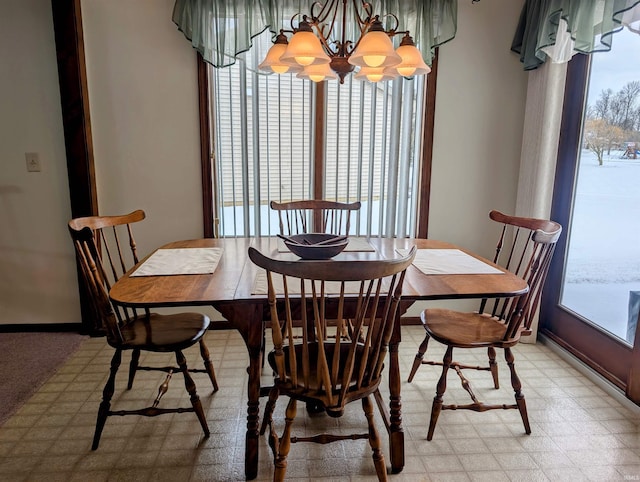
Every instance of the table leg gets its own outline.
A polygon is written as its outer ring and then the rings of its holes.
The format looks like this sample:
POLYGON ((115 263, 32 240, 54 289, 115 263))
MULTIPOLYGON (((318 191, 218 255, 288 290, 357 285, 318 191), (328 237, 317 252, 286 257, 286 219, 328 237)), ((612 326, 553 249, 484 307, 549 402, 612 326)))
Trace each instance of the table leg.
POLYGON ((257 474, 259 454, 259 427, 260 421, 259 406, 260 384, 261 368, 262 364, 261 357, 261 347, 249 347, 248 345, 250 361, 247 369, 249 377, 248 386, 247 419, 247 428, 245 448, 245 474, 247 481, 256 478, 257 474))
POLYGON ((227 320, 229 320, 242 336, 246 344, 249 356, 248 377, 247 426, 245 445, 245 476, 248 481, 257 478, 259 454, 259 429, 260 417, 259 413, 260 383, 262 364, 262 350, 264 330, 263 309, 262 304, 240 304, 236 305, 215 306, 227 320))
POLYGON ((401 327, 400 318, 414 302, 401 300, 398 310, 393 333, 389 345, 389 357, 390 361, 389 372, 389 389, 390 393, 389 414, 389 438, 390 454, 392 473, 398 473, 402 471, 405 463, 404 440, 404 434, 402 426, 401 381, 399 363, 399 344, 401 340, 401 327))
POLYGON ((389 405, 390 413, 389 440, 392 473, 397 473, 403 470, 404 464, 404 434, 402 426, 400 387, 400 380, 398 354, 398 342, 390 343, 389 350, 390 361, 389 378, 390 401, 389 405))

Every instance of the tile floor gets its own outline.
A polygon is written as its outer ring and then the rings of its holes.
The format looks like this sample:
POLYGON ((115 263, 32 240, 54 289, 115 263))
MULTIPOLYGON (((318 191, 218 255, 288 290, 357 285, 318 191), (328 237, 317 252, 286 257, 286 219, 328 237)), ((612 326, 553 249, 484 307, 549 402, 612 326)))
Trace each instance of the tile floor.
MULTIPOLYGON (((90 450, 98 404, 112 352, 103 339, 90 339, 0 430, 0 481, 95 481, 106 480, 163 481, 243 480, 247 356, 243 341, 234 331, 208 332, 207 337, 221 390, 212 395, 206 375, 195 375, 212 434, 205 440, 194 414, 174 414, 153 418, 131 417, 109 417, 98 451, 90 450)), ((412 384, 402 382, 403 415, 406 444, 406 466, 402 473, 389 476, 390 481, 482 481, 640 480, 640 412, 624 406, 570 366, 541 343, 516 347, 516 366, 522 378, 533 432, 525 436, 517 410, 483 412, 447 411, 441 415, 433 442, 425 441, 429 415, 439 368, 423 365, 412 384)), ((361 440, 324 445, 293 444, 287 476, 291 480, 376 480, 367 442, 361 440)), ((119 370, 114 408, 128 408, 152 401, 163 376, 156 372, 139 372, 132 391, 123 390, 127 370, 119 370)), ((301 406, 295 432, 313 433, 328 425, 341 432, 365 425, 359 402, 340 419, 307 415, 301 406)), ((503 360, 500 367, 505 387, 494 391, 487 372, 467 372, 480 399, 513 401, 503 360)), ((405 379, 424 330, 418 326, 404 327, 400 353, 403 378, 405 379)), ((259 481, 272 478, 272 463, 265 437, 260 444, 259 481)), ((180 402, 188 405, 180 378, 176 376, 162 403, 180 402)), ((451 374, 446 400, 467 401, 455 374, 451 374)), ((465 356, 465 361, 484 362, 484 351, 465 356)), ((198 349, 188 351, 190 365, 198 364, 198 349)), ((427 354, 441 356, 443 350, 434 342, 427 354)), ((282 425, 283 400, 276 411, 276 422, 282 425)), ((164 356, 146 355, 145 362, 162 362, 164 356)))

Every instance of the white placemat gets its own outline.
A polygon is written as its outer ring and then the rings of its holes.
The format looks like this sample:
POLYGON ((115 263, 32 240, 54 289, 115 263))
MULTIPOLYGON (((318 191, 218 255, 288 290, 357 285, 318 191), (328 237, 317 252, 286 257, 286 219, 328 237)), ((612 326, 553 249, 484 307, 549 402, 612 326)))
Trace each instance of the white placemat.
POLYGON ((129 276, 159 276, 193 274, 209 274, 214 272, 220 259, 222 252, 222 248, 178 248, 174 249, 160 249, 155 252, 140 266, 129 276))
MULTIPOLYGON (((367 238, 363 237, 349 237, 348 240, 349 241, 343 252, 371 252, 376 251, 367 240, 367 238)), ((282 239, 278 239, 278 251, 283 253, 291 251, 287 248, 282 239)))
MULTIPOLYGON (((413 265, 426 274, 504 274, 500 270, 477 259, 457 249, 418 249, 414 260, 413 265)), ((406 257, 409 250, 399 248, 398 252, 406 257)))

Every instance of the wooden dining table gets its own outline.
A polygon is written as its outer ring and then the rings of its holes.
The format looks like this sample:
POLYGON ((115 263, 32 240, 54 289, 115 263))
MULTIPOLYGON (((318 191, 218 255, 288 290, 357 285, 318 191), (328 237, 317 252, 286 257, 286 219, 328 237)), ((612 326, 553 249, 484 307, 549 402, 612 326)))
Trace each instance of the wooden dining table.
MULTIPOLYGON (((259 399, 267 393, 260 385, 265 324, 268 320, 267 298, 265 293, 256 294, 256 278, 261 270, 248 259, 248 247, 252 246, 268 256, 298 259, 295 255, 283 251, 276 238, 268 237, 250 238, 210 238, 172 242, 158 249, 220 247, 222 251, 215 272, 208 274, 187 274, 155 276, 131 276, 137 266, 145 262, 145 258, 114 284, 110 292, 111 299, 115 303, 132 307, 158 307, 213 306, 240 333, 246 345, 249 357, 247 426, 245 450, 245 475, 248 480, 257 477, 259 437, 259 399)), ((419 300, 456 299, 516 296, 527 292, 528 286, 524 280, 499 268, 499 274, 426 274, 413 265, 408 268, 404 283, 399 317, 413 304, 419 300)), ((401 338, 400 322, 396 324, 389 348, 389 400, 387 404, 379 395, 377 399, 389 436, 391 471, 400 472, 404 466, 404 437, 401 412, 401 386, 398 355, 398 349, 401 338)), ((418 249, 458 249, 485 263, 495 267, 491 262, 477 255, 446 242, 428 239, 398 238, 371 238, 366 240, 371 249, 366 251, 344 251, 337 256, 341 259, 387 259, 401 257, 402 250, 415 245, 418 249)))

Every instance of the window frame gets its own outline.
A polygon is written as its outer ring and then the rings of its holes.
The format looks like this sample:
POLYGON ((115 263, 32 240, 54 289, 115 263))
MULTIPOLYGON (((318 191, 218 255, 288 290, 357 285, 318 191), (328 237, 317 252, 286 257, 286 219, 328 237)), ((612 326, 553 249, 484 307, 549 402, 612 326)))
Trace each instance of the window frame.
MULTIPOLYGON (((210 110, 211 106, 209 77, 207 73, 207 64, 198 52, 197 59, 199 111, 200 123, 200 149, 202 181, 203 225, 204 237, 213 238, 218 236, 217 229, 214 186, 215 182, 215 160, 213 156, 213 145, 210 110)), ((417 237, 426 239, 428 235, 429 205, 433 144, 438 58, 438 49, 436 48, 425 92, 425 106, 423 114, 423 121, 420 183, 420 193, 416 215, 417 237)), ((320 127, 321 122, 315 122, 316 128, 313 138, 314 142, 313 148, 315 159, 324 159, 324 137, 320 127)), ((317 112, 324 110, 325 82, 320 82, 316 87, 320 108, 317 112)), ((313 194, 315 199, 322 199, 322 186, 314 183, 313 194)), ((323 162, 314 162, 315 177, 324 169, 323 162)))

